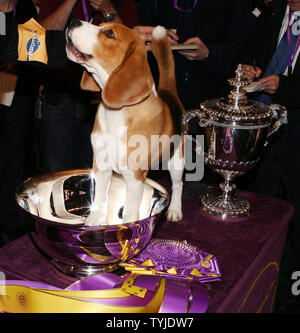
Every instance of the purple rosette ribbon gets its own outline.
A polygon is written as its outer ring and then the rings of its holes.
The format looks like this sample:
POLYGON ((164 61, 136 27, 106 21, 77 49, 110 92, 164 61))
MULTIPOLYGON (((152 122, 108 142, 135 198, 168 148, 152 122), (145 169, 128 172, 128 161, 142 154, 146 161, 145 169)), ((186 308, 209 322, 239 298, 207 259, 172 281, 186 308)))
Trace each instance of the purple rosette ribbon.
POLYGON ((220 281, 221 277, 221 271, 215 256, 204 251, 185 241, 178 241, 162 239, 152 239, 141 253, 132 259, 120 264, 123 267, 127 270, 137 274, 156 275, 167 277, 171 277, 172 279, 185 280, 187 279, 194 282, 205 283, 216 281, 220 281))

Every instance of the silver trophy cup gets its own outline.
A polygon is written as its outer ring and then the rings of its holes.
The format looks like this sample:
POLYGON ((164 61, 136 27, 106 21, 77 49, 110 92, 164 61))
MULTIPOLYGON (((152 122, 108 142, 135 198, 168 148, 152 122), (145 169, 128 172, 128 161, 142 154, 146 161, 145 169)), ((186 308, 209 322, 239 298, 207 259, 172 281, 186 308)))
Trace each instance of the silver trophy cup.
POLYGON ((282 106, 275 104, 268 106, 260 102, 248 100, 246 96, 246 92, 243 88, 249 84, 248 80, 242 77, 242 70, 240 65, 236 72, 236 77, 228 80, 231 85, 236 88, 225 98, 205 101, 201 104, 199 109, 189 111, 183 119, 183 125, 186 130, 189 121, 193 118, 197 117, 204 136, 204 158, 206 163, 223 177, 224 183, 220 184, 221 191, 217 193, 209 193, 201 197, 202 210, 209 214, 222 217, 223 219, 247 216, 251 213, 251 208, 249 202, 244 198, 236 193, 236 187, 232 182, 235 177, 242 175, 249 171, 255 166, 259 159, 267 142, 268 137, 277 131, 281 125, 284 109, 282 106))

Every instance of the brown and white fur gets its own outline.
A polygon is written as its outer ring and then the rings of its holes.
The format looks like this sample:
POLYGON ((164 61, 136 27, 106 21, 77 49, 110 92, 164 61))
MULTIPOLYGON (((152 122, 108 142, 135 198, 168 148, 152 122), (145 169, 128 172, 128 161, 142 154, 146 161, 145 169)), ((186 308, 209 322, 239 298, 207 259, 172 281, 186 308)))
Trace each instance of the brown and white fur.
MULTIPOLYGON (((165 152, 170 150, 170 137, 175 134, 180 135, 180 129, 181 117, 184 109, 177 95, 175 79, 175 64, 166 31, 163 27, 156 27, 153 32, 152 50, 157 60, 160 72, 160 77, 157 92, 147 60, 147 52, 144 44, 137 33, 123 25, 112 23, 105 23, 97 26, 81 21, 75 21, 66 31, 67 44, 66 49, 68 58, 84 66, 87 71, 83 76, 81 83, 81 88, 93 91, 102 91, 94 126, 91 136, 94 157, 93 168, 96 184, 94 206, 86 221, 86 225, 108 224, 107 218, 107 208, 108 192, 113 171, 122 175, 126 184, 126 197, 123 212, 123 223, 139 220, 139 211, 145 179, 149 170, 158 160, 153 161, 154 150, 159 149, 159 159, 163 157, 165 152), (143 135, 148 144, 148 148, 139 157, 139 164, 147 167, 132 168, 128 162, 128 158, 135 148, 128 145, 130 137, 138 134, 143 135), (101 154, 106 147, 103 138, 108 135, 119 142, 114 151, 108 150, 112 155, 111 160, 105 154, 101 154), (167 140, 161 140, 161 145, 153 147, 150 140, 154 136, 163 136, 167 140), (110 164, 106 169, 100 167, 109 160, 110 164)), ((182 193, 182 180, 184 165, 183 147, 182 142, 173 149, 168 165, 172 183, 172 193, 171 200, 167 213, 167 220, 176 221, 182 219, 181 197, 182 193), (176 158, 176 168, 172 167, 172 163, 176 158)))

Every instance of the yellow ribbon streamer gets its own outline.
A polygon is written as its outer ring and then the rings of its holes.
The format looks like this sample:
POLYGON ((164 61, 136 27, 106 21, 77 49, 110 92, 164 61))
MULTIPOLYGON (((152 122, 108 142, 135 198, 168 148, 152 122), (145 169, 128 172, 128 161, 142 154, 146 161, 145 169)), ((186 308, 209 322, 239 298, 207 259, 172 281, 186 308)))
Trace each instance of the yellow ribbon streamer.
POLYGON ((43 289, 14 285, 6 285, 6 295, 0 295, 0 312, 19 313, 158 313, 164 298, 165 290, 165 279, 161 278, 151 301, 145 307, 137 306, 118 306, 91 302, 89 299, 96 299, 101 302, 101 299, 130 297, 126 290, 126 286, 122 285, 121 289, 99 290, 76 291, 43 289))

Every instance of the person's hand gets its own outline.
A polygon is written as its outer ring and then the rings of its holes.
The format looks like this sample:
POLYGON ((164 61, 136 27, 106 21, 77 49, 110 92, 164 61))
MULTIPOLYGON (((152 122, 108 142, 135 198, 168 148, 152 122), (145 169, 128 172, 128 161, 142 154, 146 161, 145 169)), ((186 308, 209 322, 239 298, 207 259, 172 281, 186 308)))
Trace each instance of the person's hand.
POLYGON ((7 62, 0 65, 0 71, 1 71, 12 74, 17 74, 18 72, 19 65, 17 61, 9 61, 11 62, 7 62))
MULTIPOLYGON (((144 41, 146 48, 148 51, 151 50, 152 33, 154 28, 153 26, 137 26, 133 27, 133 30, 139 34, 140 38, 144 41)), ((177 45, 179 37, 171 30, 167 30, 168 36, 171 44, 173 45, 177 45)))
POLYGON ((90 2, 91 7, 95 10, 102 13, 104 15, 109 14, 107 13, 112 12, 113 7, 111 1, 112 0, 89 0, 90 2))
POLYGON ((256 79, 262 74, 262 70, 258 67, 254 68, 254 66, 245 64, 242 64, 243 77, 247 78, 250 82, 254 81, 256 79))
POLYGON ((209 50, 207 47, 199 37, 194 37, 187 39, 184 43, 185 45, 194 44, 198 47, 197 48, 196 50, 190 50, 178 51, 178 52, 189 60, 195 60, 200 61, 206 58, 209 54, 209 50))
POLYGON ((147 50, 151 50, 152 30, 153 32, 154 27, 150 26, 136 26, 132 29, 137 33, 138 33, 140 37, 144 42, 147 49, 147 50))
POLYGON ((279 85, 280 79, 279 75, 273 74, 274 75, 267 76, 259 80, 259 82, 262 82, 262 90, 269 94, 275 94, 277 90, 279 85))

